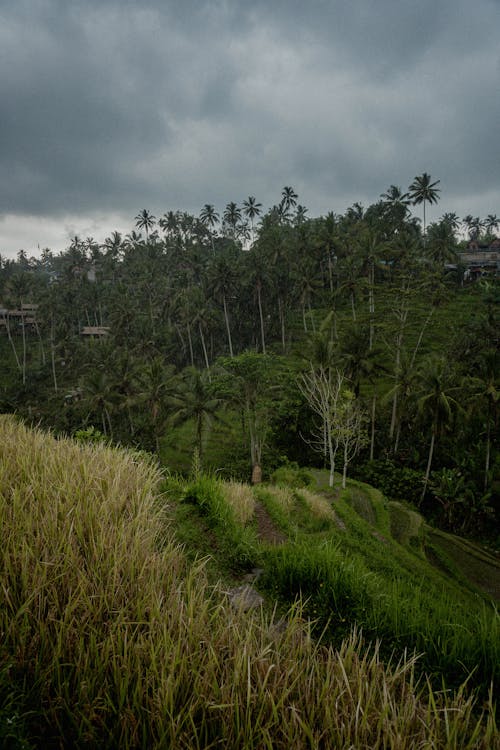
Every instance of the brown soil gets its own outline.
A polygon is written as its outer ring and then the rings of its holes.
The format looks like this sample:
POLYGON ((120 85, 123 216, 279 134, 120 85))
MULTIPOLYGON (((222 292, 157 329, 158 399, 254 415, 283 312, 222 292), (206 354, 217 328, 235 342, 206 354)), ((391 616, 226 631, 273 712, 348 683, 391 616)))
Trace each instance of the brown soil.
POLYGON ((257 501, 255 506, 255 510, 254 514, 257 526, 257 532, 260 539, 265 542, 271 544, 280 544, 286 541, 286 537, 276 526, 261 502, 257 501))

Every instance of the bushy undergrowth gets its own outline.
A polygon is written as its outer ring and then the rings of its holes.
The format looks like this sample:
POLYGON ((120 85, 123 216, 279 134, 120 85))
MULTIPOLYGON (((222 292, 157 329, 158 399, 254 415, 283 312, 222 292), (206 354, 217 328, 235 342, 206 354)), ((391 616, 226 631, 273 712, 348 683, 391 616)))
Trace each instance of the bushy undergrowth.
MULTIPOLYGON (((3 723, 0 737, 13 747, 136 748, 175 748, 181 750, 221 746, 233 748, 399 748, 495 748, 497 734, 491 705, 481 715, 471 698, 434 693, 424 684, 416 686, 412 658, 384 667, 377 650, 367 651, 355 632, 336 649, 315 643, 299 605, 281 622, 233 611, 217 588, 207 586, 203 565, 189 565, 165 529, 164 514, 155 496, 160 478, 157 468, 131 455, 102 446, 81 446, 27 429, 0 415, 0 719, 3 723)), ((218 496, 211 481, 197 487, 196 497, 210 497, 215 506, 218 496)))
POLYGON ((423 481, 423 473, 407 467, 400 467, 388 460, 374 460, 359 466, 355 473, 357 478, 379 489, 390 499, 409 502, 418 507, 420 503, 423 481))
POLYGON ((271 481, 278 486, 301 488, 309 487, 313 482, 313 477, 305 468, 301 467, 295 462, 288 461, 287 463, 277 468, 272 474, 271 481))

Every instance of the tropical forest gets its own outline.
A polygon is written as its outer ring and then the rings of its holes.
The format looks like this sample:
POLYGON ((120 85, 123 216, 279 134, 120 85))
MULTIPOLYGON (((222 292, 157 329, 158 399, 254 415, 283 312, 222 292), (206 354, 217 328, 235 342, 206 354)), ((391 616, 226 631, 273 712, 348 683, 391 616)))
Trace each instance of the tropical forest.
POLYGON ((2 557, 0 583, 0 743, 1 747, 240 748, 500 748, 496 719, 500 656, 500 464, 499 443, 500 219, 447 214, 428 222, 428 209, 440 202, 440 181, 423 172, 405 190, 391 184, 376 203, 312 218, 293 187, 285 186, 271 208, 252 196, 219 208, 207 202, 196 215, 172 208, 158 217, 145 207, 132 219, 129 234, 114 232, 103 240, 74 236, 63 252, 0 258, 0 505, 2 557))

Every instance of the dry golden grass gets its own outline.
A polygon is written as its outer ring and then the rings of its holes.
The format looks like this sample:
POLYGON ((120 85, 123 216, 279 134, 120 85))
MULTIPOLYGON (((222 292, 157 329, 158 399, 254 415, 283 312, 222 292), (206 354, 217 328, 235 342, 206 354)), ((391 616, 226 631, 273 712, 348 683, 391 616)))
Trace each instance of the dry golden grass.
POLYGON ((334 511, 329 502, 323 497, 306 489, 300 489, 296 493, 302 497, 311 513, 316 517, 320 519, 332 520, 336 517, 334 511))
POLYGON ((280 628, 264 615, 245 615, 232 611, 217 588, 208 587, 201 563, 190 567, 166 531, 156 494, 160 477, 156 468, 136 459, 133 454, 101 447, 83 447, 24 428, 9 417, 0 416, 0 634, 0 715, 3 719, 13 689, 19 696, 17 712, 25 714, 29 735, 41 747, 176 748, 331 748, 495 748, 496 730, 491 709, 482 717, 474 716, 472 699, 433 695, 426 686, 415 687, 412 658, 386 669, 376 651, 364 652, 359 636, 353 633, 338 651, 315 644, 298 608, 280 628))
POLYGON ((288 514, 292 511, 295 500, 294 497, 293 490, 283 487, 268 485, 270 486, 266 486, 266 491, 274 500, 280 508, 282 510, 288 514))
POLYGON ((222 488, 224 499, 233 511, 236 521, 244 526, 247 525, 254 515, 255 507, 255 499, 251 487, 241 483, 231 481, 224 484, 222 488))

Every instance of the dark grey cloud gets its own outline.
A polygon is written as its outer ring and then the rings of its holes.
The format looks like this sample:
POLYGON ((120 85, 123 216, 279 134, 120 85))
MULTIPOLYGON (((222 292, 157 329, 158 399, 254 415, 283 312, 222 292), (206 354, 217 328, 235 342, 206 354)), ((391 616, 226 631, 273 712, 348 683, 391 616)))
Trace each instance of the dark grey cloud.
POLYGON ((500 23, 500 4, 495 0, 424 0, 297 1, 175 0, 21 0, 0 3, 0 252, 13 251, 13 222, 29 227, 36 216, 45 227, 51 221, 73 226, 77 219, 97 229, 106 214, 130 219, 145 205, 157 213, 173 207, 196 211, 207 201, 222 205, 254 193, 266 206, 276 202, 283 184, 293 184, 313 215, 331 209, 342 212, 352 201, 372 202, 391 182, 405 187, 415 175, 427 171, 441 179, 443 191, 440 209, 479 213, 500 212, 498 125, 500 121, 500 52, 497 40, 500 23))

